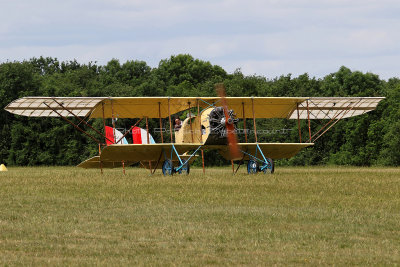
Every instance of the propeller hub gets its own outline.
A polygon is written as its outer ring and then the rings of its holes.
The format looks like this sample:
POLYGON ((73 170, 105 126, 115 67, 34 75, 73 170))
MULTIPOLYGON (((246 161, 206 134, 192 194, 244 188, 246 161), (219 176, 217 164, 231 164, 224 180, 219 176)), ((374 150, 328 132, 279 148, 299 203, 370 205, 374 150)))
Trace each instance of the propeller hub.
POLYGON ((235 116, 233 110, 228 110, 228 117, 225 116, 224 108, 222 107, 216 107, 210 112, 209 117, 210 123, 211 133, 218 134, 219 138, 226 138, 227 136, 227 127, 234 127, 238 120, 235 116))

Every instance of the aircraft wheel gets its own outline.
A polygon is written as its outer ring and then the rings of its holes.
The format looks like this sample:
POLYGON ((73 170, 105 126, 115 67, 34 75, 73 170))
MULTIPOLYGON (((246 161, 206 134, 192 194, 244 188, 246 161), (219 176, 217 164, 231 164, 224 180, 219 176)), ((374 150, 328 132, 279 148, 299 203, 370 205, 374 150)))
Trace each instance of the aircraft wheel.
POLYGON ((247 168, 248 174, 256 174, 258 171, 258 165, 257 161, 251 159, 251 160, 248 161, 247 168))
POLYGON ((273 174, 274 172, 274 163, 273 159, 269 158, 267 158, 268 163, 264 163, 263 167, 266 167, 261 170, 265 173, 263 174, 273 174))
POLYGON ((164 176, 169 175, 173 175, 174 170, 173 168, 173 164, 171 160, 167 159, 168 160, 165 160, 162 167, 162 171, 164 176))
POLYGON ((185 175, 189 175, 190 171, 190 166, 188 163, 184 165, 181 169, 182 173, 187 174, 185 175))

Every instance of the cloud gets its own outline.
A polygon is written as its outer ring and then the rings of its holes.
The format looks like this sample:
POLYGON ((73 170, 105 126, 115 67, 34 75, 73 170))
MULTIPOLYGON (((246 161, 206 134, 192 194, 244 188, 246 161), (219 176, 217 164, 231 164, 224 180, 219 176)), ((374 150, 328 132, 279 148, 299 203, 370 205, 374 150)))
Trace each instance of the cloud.
POLYGON ((245 2, 237 0, 193 1, 176 0, 160 1, 115 0, 61 1, 42 0, 34 1, 23 0, 17 1, 0 1, 2 8, 0 12, 0 61, 28 59, 35 56, 50 56, 65 60, 76 59, 81 62, 96 61, 103 65, 113 57, 122 60, 144 60, 154 67, 163 59, 175 54, 188 53, 198 58, 220 65, 229 71, 241 68, 244 73, 263 75, 269 77, 290 73, 297 74, 308 72, 313 76, 321 77, 336 70, 342 65, 380 74, 385 79, 399 74, 395 63, 399 58, 398 44, 400 40, 400 20, 397 15, 400 10, 400 2, 392 0, 355 0, 351 1, 339 0, 300 0, 296 1, 282 0, 250 0, 245 2))

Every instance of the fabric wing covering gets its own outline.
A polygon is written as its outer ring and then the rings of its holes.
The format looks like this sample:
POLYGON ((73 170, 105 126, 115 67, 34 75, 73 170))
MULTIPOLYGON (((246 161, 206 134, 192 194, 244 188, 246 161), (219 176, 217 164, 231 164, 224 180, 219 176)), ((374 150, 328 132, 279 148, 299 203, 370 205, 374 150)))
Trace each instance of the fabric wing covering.
POLYGON ((86 116, 93 110, 95 106, 102 102, 106 97, 25 97, 16 100, 7 105, 5 109, 10 112, 17 115, 32 117, 45 117, 72 116, 74 114, 77 116, 86 116))
MULTIPOLYGON (((156 161, 165 154, 172 157, 172 161, 177 159, 175 153, 171 153, 173 148, 172 148, 171 144, 150 144, 146 145, 138 144, 130 144, 128 145, 113 145, 105 147, 102 151, 100 157, 101 161, 116 161, 114 162, 121 161, 131 162, 146 161, 156 161)), ((202 144, 174 144, 176 151, 180 154, 193 150, 199 147, 202 144)))
POLYGON ((311 97, 299 105, 299 117, 296 110, 290 115, 290 119, 308 119, 308 114, 307 110, 309 110, 309 119, 336 119, 347 118, 356 116, 361 115, 370 111, 375 110, 380 101, 384 99, 384 97, 315 97, 311 97), (307 100, 308 102, 308 109, 307 106, 307 100))
MULTIPOLYGON (((185 110, 198 107, 202 110, 206 108, 221 105, 220 98, 216 97, 24 97, 11 102, 5 109, 14 114, 32 117, 38 117, 77 116, 95 118, 107 118, 141 118, 145 117, 152 118, 164 118, 185 110)), ((238 118, 269 118, 308 119, 308 110, 310 110, 310 119, 332 119, 345 118, 360 115, 375 109, 379 102, 385 98, 379 97, 309 97, 226 97, 228 109, 233 109, 238 118), (299 111, 297 115, 297 106, 299 111)))
POLYGON ((137 162, 132 162, 126 161, 123 163, 120 161, 100 161, 100 156, 96 156, 91 158, 90 158, 77 165, 77 167, 86 168, 84 169, 93 168, 99 169, 102 168, 119 168, 125 166, 129 166, 137 162))
MULTIPOLYGON (((241 156, 239 158, 235 158, 232 160, 239 160, 243 159, 245 160, 249 159, 248 154, 257 155, 257 144, 262 150, 264 154, 273 159, 277 159, 290 158, 297 154, 300 150, 309 146, 313 146, 313 143, 253 143, 240 143, 238 144, 241 156)), ((227 160, 233 159, 230 156, 229 147, 225 145, 212 145, 210 146, 205 146, 205 148, 212 149, 217 149, 220 154, 227 160)), ((258 157, 262 157, 259 153, 258 157)))
MULTIPOLYGON (((147 97, 119 98, 117 97, 104 100, 104 113, 106 118, 110 118, 114 115, 117 118, 139 118, 143 117, 154 118, 165 118, 173 114, 192 108, 198 107, 202 109, 215 106, 221 106, 220 98, 216 97, 151 97, 147 97)), ((234 110, 238 118, 252 118, 254 109, 255 118, 287 118, 295 109, 298 103, 303 102, 307 98, 293 97, 295 98, 285 97, 226 97, 228 108, 234 110)), ((98 105, 93 111, 90 116, 93 118, 102 118, 103 110, 101 105, 98 105)))
MULTIPOLYGON (((202 110, 209 107, 220 106, 220 98, 216 97, 24 97, 11 102, 5 109, 14 114, 32 117, 52 117, 63 116, 67 117, 76 116, 95 118, 115 118, 140 118, 144 117, 153 118, 166 118, 169 116, 188 109, 198 107, 202 110)), ((295 97, 226 97, 228 108, 234 110, 238 118, 252 118, 254 113, 255 118, 287 118, 295 109, 298 103, 303 102, 307 98, 295 97)))

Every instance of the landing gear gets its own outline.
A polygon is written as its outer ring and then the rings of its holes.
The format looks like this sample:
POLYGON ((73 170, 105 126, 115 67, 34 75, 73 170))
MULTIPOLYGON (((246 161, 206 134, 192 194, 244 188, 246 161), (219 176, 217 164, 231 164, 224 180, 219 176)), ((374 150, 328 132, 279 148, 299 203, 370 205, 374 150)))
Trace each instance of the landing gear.
POLYGON ((173 165, 173 164, 171 160, 167 159, 168 160, 165 160, 162 167, 162 171, 164 176, 171 175, 173 175, 174 171, 175 171, 173 165))
POLYGON ((189 175, 190 171, 190 167, 189 163, 184 164, 181 168, 174 168, 173 163, 171 160, 168 159, 164 161, 162 168, 162 172, 164 176, 168 176, 172 175, 176 173, 189 175))
POLYGON ((263 171, 265 175, 266 174, 273 174, 274 172, 274 163, 273 159, 269 158, 267 158, 267 162, 263 164, 260 168, 260 172, 263 171))
POLYGON ((189 165, 190 160, 197 152, 202 146, 201 144, 188 158, 186 154, 183 161, 182 159, 175 147, 174 144, 171 144, 172 148, 171 151, 171 155, 168 159, 166 151, 164 151, 164 156, 165 160, 162 167, 162 171, 164 175, 164 176, 171 175, 176 174, 174 173, 184 174, 188 175, 190 172, 190 163, 189 165), (172 159, 173 159, 173 153, 175 153, 176 158, 175 162, 177 166, 174 166, 172 159))
POLYGON ((249 157, 249 160, 247 166, 247 170, 248 174, 255 174, 258 172, 264 172, 264 174, 273 174, 274 172, 274 162, 272 158, 266 158, 259 144, 256 144, 256 149, 255 153, 251 154, 246 152, 246 151, 241 150, 241 152, 249 157), (260 153, 261 157, 257 156, 258 151, 260 153))
POLYGON ((248 174, 256 174, 258 171, 258 165, 257 161, 250 159, 248 162, 247 166, 247 170, 248 174))
POLYGON ((189 175, 190 171, 190 167, 189 163, 187 163, 181 168, 180 173, 182 173, 188 175, 189 175))
POLYGON ((256 160, 252 159, 249 160, 247 166, 247 170, 248 174, 255 174, 258 172, 264 172, 264 174, 273 174, 274 172, 274 163, 273 159, 269 158, 266 158, 266 162, 264 162, 260 165, 256 160))

